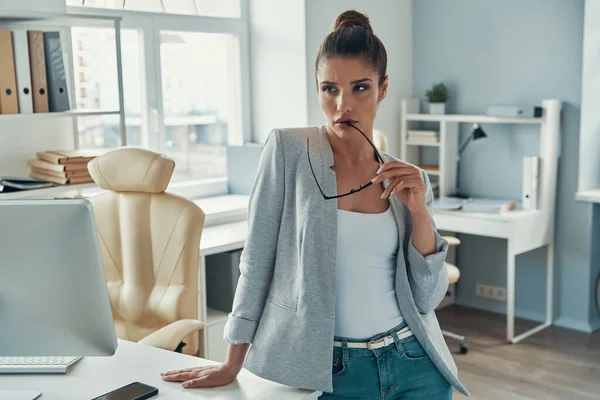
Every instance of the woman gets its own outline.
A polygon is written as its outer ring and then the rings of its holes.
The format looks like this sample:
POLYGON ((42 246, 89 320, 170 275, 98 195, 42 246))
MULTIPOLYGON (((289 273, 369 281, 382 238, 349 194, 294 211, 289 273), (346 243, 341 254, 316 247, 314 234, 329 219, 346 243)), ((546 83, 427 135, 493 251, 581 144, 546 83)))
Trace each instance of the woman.
POLYGON ((387 55, 383 45, 373 32, 367 17, 355 11, 346 11, 337 18, 334 31, 327 36, 319 49, 315 66, 319 101, 328 123, 322 127, 274 130, 267 139, 250 199, 249 214, 249 233, 240 264, 241 273, 232 310, 223 335, 230 344, 226 362, 220 366, 195 368, 163 374, 163 380, 182 382, 186 388, 226 385, 234 380, 243 366, 259 376, 291 386, 323 391, 323 398, 452 399, 452 385, 465 394, 469 394, 457 378, 455 365, 442 336, 434 311, 446 292, 448 283, 445 262, 447 244, 435 231, 429 210, 433 197, 427 175, 419 168, 378 152, 372 144, 373 124, 379 103, 387 96, 388 80, 386 73, 387 55))

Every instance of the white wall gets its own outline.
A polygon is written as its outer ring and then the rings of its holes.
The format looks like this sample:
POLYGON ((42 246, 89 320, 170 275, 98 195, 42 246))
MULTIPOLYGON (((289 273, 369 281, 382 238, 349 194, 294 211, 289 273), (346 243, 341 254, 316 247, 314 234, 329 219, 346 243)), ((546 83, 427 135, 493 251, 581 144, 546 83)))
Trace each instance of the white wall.
MULTIPOLYGON (((59 119, 35 119, 0 121, 0 176, 27 176, 28 172, 26 160, 30 158, 35 158, 35 151, 65 148, 71 148, 73 144, 72 125, 71 120, 67 118, 59 119)), ((12 12, 64 12, 66 8, 64 0, 0 0, 0 15, 6 15, 12 12)))
POLYGON ((326 35, 332 30, 335 19, 340 13, 348 9, 355 9, 368 15, 375 34, 381 39, 385 46, 388 54, 388 65, 389 85, 388 96, 381 104, 375 123, 375 128, 385 133, 389 139, 390 153, 399 157, 400 111, 400 99, 412 96, 412 28, 413 0, 378 0, 368 2, 364 0, 306 0, 306 66, 307 76, 306 80, 308 97, 307 105, 308 121, 309 125, 322 125, 325 121, 318 103, 314 74, 314 62, 319 47, 326 35))
POLYGON ((600 115, 598 111, 600 107, 600 69, 600 26, 598 22, 600 18, 600 2, 596 0, 585 0, 584 27, 582 86, 580 126, 579 178, 578 191, 600 188, 600 115))
POLYGON ((306 102, 306 65, 305 0, 250 0, 250 48, 252 104, 251 103, 253 140, 262 143, 273 128, 279 128, 303 126, 307 125, 306 102))

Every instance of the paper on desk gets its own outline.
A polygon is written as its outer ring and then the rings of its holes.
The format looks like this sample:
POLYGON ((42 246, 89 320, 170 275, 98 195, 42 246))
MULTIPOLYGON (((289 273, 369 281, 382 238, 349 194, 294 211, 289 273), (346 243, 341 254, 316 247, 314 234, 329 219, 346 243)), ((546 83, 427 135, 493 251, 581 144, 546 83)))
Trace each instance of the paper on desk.
POLYGON ((513 210, 517 208, 516 202, 510 200, 479 198, 470 198, 446 197, 445 198, 435 199, 432 205, 434 210, 461 210, 465 212, 497 213, 513 210))
POLYGON ((466 199, 457 197, 445 197, 443 198, 439 198, 434 200, 432 204, 433 210, 460 210, 470 199, 466 199))

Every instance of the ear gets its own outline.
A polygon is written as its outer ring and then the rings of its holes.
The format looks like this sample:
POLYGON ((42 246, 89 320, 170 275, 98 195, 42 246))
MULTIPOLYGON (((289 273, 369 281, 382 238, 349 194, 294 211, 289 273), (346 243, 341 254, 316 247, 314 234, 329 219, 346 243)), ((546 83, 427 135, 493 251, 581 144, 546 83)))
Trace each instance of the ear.
POLYGON ((380 88, 379 93, 378 103, 385 99, 387 95, 388 85, 388 76, 386 75, 382 84, 380 88))

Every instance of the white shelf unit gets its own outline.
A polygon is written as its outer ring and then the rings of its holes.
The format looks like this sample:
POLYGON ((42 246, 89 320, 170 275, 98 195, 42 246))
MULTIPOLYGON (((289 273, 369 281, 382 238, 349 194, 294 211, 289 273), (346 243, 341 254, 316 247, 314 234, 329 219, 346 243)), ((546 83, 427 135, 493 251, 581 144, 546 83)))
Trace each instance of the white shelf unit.
POLYGON ((12 120, 35 120, 57 118, 67 118, 91 116, 112 115, 120 114, 120 111, 116 110, 109 111, 99 110, 87 110, 76 109, 68 111, 60 112, 37 113, 23 114, 0 114, 0 122, 12 120))
MULTIPOLYGON (((75 149, 79 148, 78 117, 113 115, 119 115, 119 124, 120 146, 126 146, 126 133, 121 44, 121 17, 66 13, 22 12, 10 12, 0 15, 0 29, 11 29, 44 30, 77 27, 105 27, 114 28, 115 34, 116 50, 115 54, 117 71, 118 109, 103 110, 87 109, 74 109, 63 112, 56 112, 21 114, 0 114, 0 135, 7 135, 9 130, 3 131, 3 124, 22 121, 26 123, 48 119, 70 118, 72 122, 73 145, 75 149)), ((95 187, 94 183, 78 185, 58 185, 51 188, 18 192, 0 193, 0 199, 50 196, 62 193, 95 187)), ((76 104, 73 47, 71 41, 71 35, 69 31, 67 35, 61 34, 61 42, 63 53, 67 53, 67 57, 64 61, 67 72, 69 100, 72 107, 76 104)))
POLYGON ((401 105, 401 128, 400 149, 401 159, 416 165, 421 165, 421 148, 428 146, 439 147, 439 172, 434 173, 428 172, 429 176, 439 176, 439 197, 451 196, 456 194, 456 179, 459 144, 459 124, 463 123, 478 124, 531 124, 540 125, 540 132, 541 136, 539 153, 541 160, 540 187, 540 209, 542 201, 552 205, 553 212, 556 193, 556 175, 558 156, 561 102, 557 100, 543 100, 543 107, 544 113, 542 117, 501 117, 482 115, 468 115, 450 114, 436 115, 420 113, 420 102, 416 99, 403 99, 401 105), (408 141, 408 130, 418 129, 423 122, 436 123, 439 129, 439 143, 434 143, 408 141))
MULTIPOLYGON (((513 211, 495 214, 487 213, 472 213, 460 211, 434 211, 434 219, 439 230, 505 239, 507 243, 507 266, 506 337, 508 342, 516 343, 552 325, 553 319, 555 217, 557 178, 560 140, 561 101, 554 99, 542 100, 543 116, 538 118, 495 117, 483 115, 438 115, 420 114, 418 100, 409 99, 402 102, 402 136, 400 142, 403 156, 413 157, 413 161, 419 161, 414 154, 407 151, 406 134, 409 129, 421 122, 436 122, 440 124, 440 160, 444 162, 440 167, 440 179, 445 179, 444 190, 451 193, 452 183, 456 178, 456 165, 458 153, 458 123, 499 124, 535 124, 540 126, 540 145, 538 154, 540 161, 538 209, 513 211), (516 259, 517 255, 545 246, 547 247, 546 275, 546 292, 545 296, 546 314, 544 323, 515 336, 516 259)), ((592 198, 599 193, 592 191, 587 193, 582 193, 581 197, 592 198)))
POLYGON ((420 108, 420 104, 418 100, 414 99, 403 99, 401 105, 401 131, 400 148, 401 159, 412 164, 422 166, 421 154, 422 148, 436 148, 438 152, 438 171, 426 171, 433 185, 436 181, 438 185, 437 197, 453 196, 456 186, 456 163, 458 151, 458 122, 444 119, 439 115, 431 115, 419 114, 420 108), (437 129, 439 140, 438 142, 431 142, 408 140, 409 131, 419 129, 420 123, 425 121, 438 123, 437 129))
MULTIPOLYGON (((40 26, 44 28, 53 27, 57 28, 72 27, 112 27, 115 32, 117 81, 119 108, 115 110, 81 110, 75 109, 64 112, 56 112, 25 114, 0 114, 0 122, 11 120, 28 120, 48 118, 70 117, 73 121, 74 148, 79 148, 78 141, 77 118, 86 116, 119 115, 121 147, 126 145, 126 129, 125 120, 121 41, 121 18, 112 16, 100 16, 83 14, 63 13, 44 13, 36 12, 28 13, 19 12, 0 15, 0 29, 35 29, 40 26)), ((68 86, 69 98, 71 105, 75 105, 75 90, 74 62, 70 32, 69 35, 61 35, 61 44, 64 52, 68 54, 65 67, 70 71, 68 86)))

